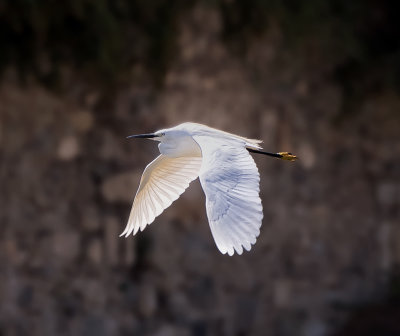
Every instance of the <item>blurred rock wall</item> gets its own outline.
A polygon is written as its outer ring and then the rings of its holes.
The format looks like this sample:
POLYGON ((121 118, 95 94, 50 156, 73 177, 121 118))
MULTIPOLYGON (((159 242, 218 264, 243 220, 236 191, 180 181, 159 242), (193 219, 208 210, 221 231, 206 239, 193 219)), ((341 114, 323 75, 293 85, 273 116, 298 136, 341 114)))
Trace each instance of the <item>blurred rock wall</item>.
POLYGON ((0 248, 0 335, 154 335, 158 336, 203 335, 293 335, 317 336, 329 335, 338 330, 356 307, 387 295, 390 275, 400 263, 400 250, 397 243, 400 239, 400 136, 399 97, 390 91, 377 94, 360 103, 352 114, 341 114, 341 92, 325 75, 323 62, 310 58, 306 66, 283 47, 279 32, 274 31, 255 42, 242 59, 233 56, 219 40, 220 24, 218 16, 211 11, 197 9, 181 23, 180 53, 167 74, 165 85, 159 92, 144 84, 133 83, 122 88, 110 99, 92 86, 71 80, 68 90, 62 94, 46 90, 32 82, 20 87, 9 72, 0 87, 0 153, 1 157, 0 248), (264 218, 261 234, 251 252, 232 257, 221 255, 214 244, 206 219, 203 195, 198 181, 148 228, 137 236, 125 239, 117 237, 124 228, 143 167, 157 155, 155 143, 138 140, 126 141, 125 135, 148 132, 186 121, 198 122, 246 136, 264 140, 264 149, 271 151, 291 151, 301 158, 295 164, 264 157, 255 158, 260 171, 264 218))

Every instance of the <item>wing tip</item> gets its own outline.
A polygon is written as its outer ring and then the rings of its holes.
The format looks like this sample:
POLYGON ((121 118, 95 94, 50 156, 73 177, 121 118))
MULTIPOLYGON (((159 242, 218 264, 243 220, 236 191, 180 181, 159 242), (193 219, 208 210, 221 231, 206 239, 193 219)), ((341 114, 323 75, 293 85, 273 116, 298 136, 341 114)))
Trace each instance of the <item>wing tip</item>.
POLYGON ((248 252, 252 249, 255 244, 256 244, 257 238, 259 236, 260 230, 256 235, 252 236, 249 241, 241 242, 237 245, 232 245, 228 247, 217 246, 217 247, 222 254, 229 254, 227 255, 232 256, 235 254, 242 255, 244 251, 244 250, 248 252))

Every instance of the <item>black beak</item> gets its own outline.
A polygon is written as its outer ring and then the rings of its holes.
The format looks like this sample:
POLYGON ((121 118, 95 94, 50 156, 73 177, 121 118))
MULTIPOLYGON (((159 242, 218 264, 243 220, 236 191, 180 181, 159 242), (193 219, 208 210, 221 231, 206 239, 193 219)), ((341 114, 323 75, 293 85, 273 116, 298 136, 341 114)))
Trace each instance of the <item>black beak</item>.
POLYGON ((157 135, 153 133, 148 133, 150 134, 146 134, 132 135, 128 136, 127 139, 132 138, 153 138, 157 137, 157 135))

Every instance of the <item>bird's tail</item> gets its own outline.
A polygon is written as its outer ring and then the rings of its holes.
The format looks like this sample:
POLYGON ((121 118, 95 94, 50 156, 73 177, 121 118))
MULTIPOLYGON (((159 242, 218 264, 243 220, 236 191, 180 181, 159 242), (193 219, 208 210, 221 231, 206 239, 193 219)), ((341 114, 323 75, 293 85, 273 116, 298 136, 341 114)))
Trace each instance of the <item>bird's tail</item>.
POLYGON ((255 139, 251 139, 245 138, 246 143, 246 147, 251 149, 258 150, 262 149, 261 145, 260 145, 262 142, 262 140, 255 139))

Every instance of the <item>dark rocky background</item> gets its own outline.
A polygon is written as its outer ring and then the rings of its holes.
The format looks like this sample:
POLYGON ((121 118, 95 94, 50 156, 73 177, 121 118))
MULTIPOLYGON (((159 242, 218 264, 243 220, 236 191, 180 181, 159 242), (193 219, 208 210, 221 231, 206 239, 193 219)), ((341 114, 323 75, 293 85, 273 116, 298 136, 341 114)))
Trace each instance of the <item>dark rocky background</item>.
POLYGON ((400 263, 400 43, 399 4, 395 1, 305 1, 215 0, 203 1, 75 0, 66 2, 17 0, 0 2, 0 335, 140 335, 173 336, 243 335, 312 336, 335 335, 400 335, 400 282, 397 270, 400 263), (235 133, 264 140, 266 151, 290 150, 301 158, 295 164, 257 156, 265 218, 258 242, 249 253, 232 257, 221 255, 214 244, 205 216, 204 199, 198 180, 142 234, 126 239, 117 237, 124 228, 143 167, 158 154, 154 142, 127 141, 124 136, 172 126, 185 121, 200 122, 235 133))

